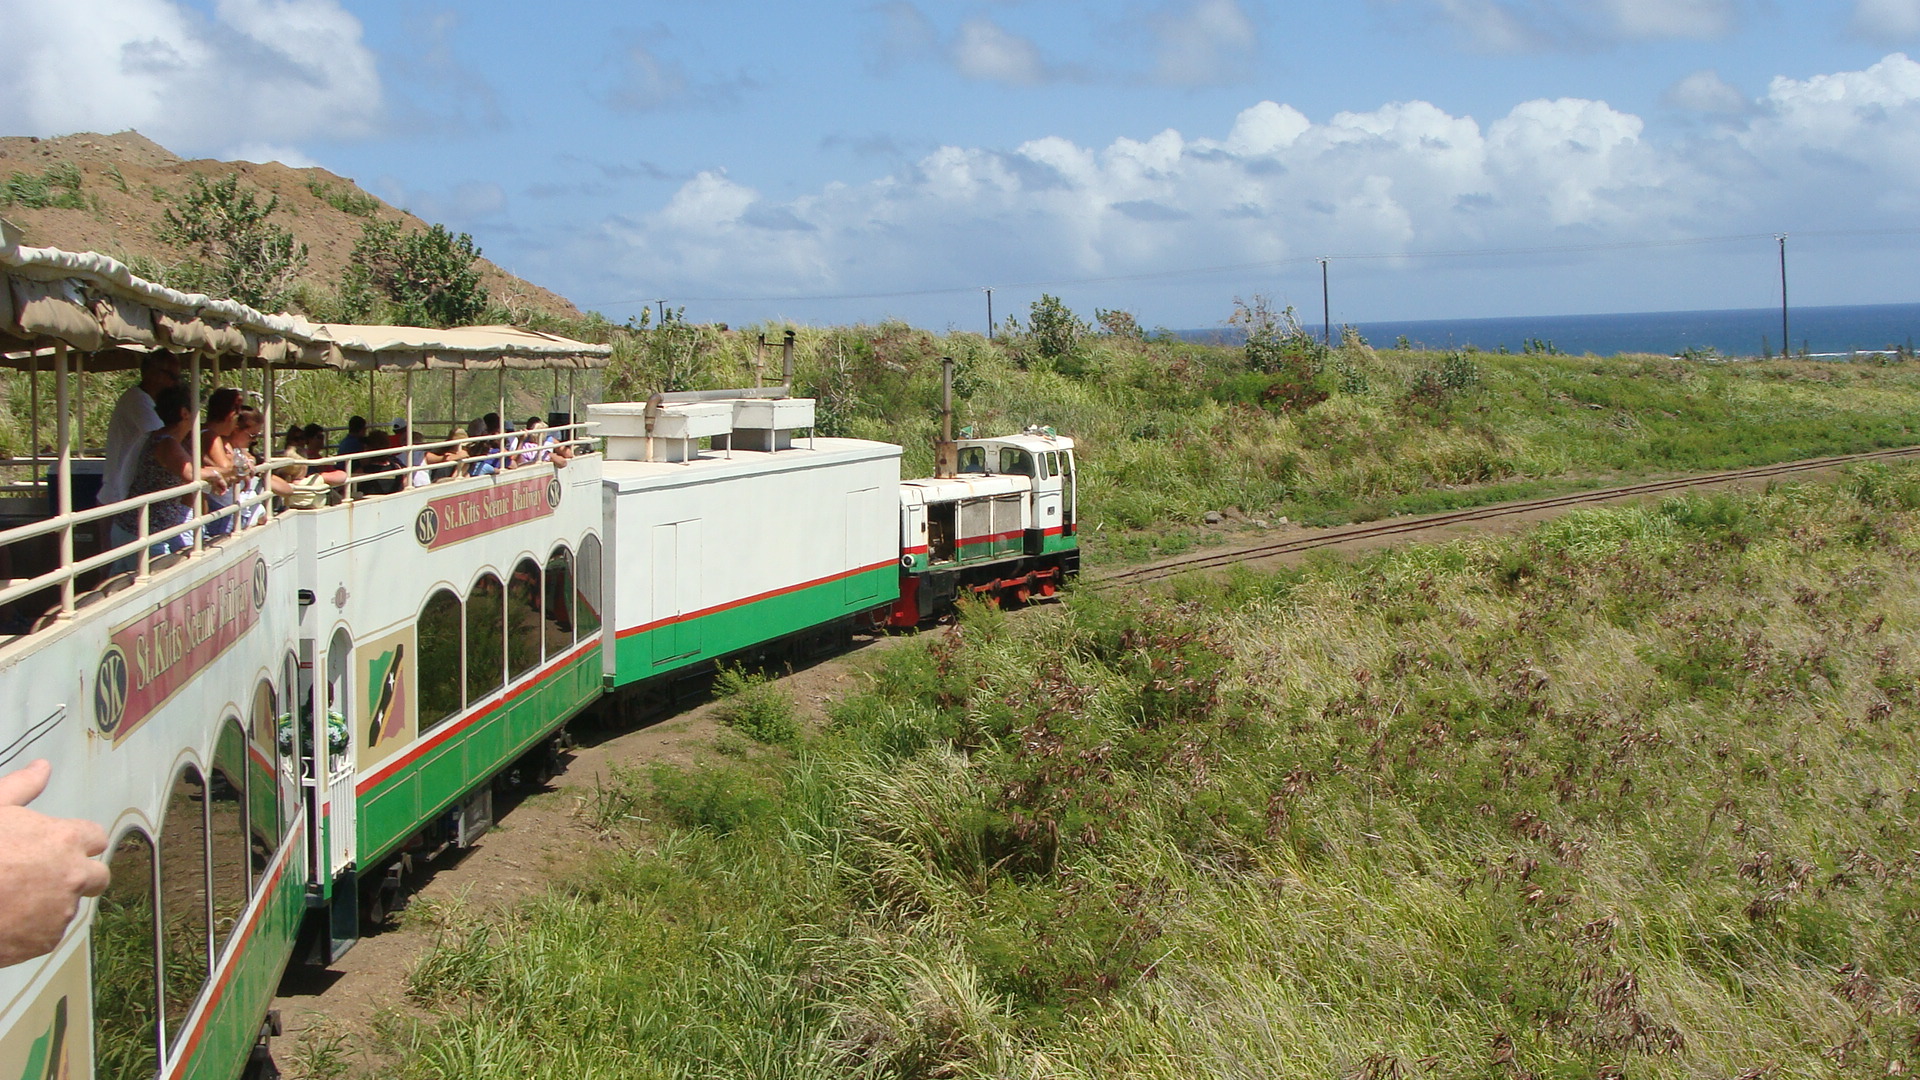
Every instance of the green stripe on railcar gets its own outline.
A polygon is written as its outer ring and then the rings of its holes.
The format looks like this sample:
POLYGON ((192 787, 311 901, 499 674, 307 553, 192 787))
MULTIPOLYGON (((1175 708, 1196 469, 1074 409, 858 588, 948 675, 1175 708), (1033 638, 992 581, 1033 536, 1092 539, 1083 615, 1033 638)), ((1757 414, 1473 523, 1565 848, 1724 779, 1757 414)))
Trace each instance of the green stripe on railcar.
POLYGON ((899 573, 895 564, 889 563, 838 579, 683 619, 677 622, 619 636, 615 644, 616 686, 627 684, 802 631, 894 602, 899 594, 899 573))
POLYGON ((303 854, 297 850, 287 852, 287 865, 266 897, 251 935, 241 944, 239 953, 231 960, 224 987, 205 1018, 201 1032, 182 1074, 188 1080, 232 1080, 241 1073, 259 1035, 261 1020, 270 1005, 292 950, 305 910, 303 854))
POLYGON ((538 680, 511 690, 508 698, 483 715, 468 722, 466 726, 359 797, 359 837, 363 864, 372 865, 456 803, 475 786, 475 781, 489 779, 598 697, 603 688, 600 650, 590 649, 538 680))

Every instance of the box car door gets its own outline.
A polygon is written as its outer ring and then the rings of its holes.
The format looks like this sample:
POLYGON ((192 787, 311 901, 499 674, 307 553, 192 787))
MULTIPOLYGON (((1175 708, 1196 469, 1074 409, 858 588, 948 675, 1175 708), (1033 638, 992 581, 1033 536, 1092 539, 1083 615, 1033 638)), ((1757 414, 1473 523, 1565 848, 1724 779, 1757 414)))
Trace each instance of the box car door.
POLYGON ((877 488, 868 488, 846 494, 843 519, 844 525, 842 550, 844 555, 843 569, 854 572, 844 579, 843 601, 848 605, 872 600, 878 595, 874 575, 859 572, 864 562, 863 547, 871 539, 867 534, 870 511, 877 494, 877 488))
POLYGON ((699 610, 701 562, 700 535, 701 519, 653 526, 652 534, 652 661, 657 665, 696 654, 700 651, 701 631, 697 620, 686 617, 699 610))

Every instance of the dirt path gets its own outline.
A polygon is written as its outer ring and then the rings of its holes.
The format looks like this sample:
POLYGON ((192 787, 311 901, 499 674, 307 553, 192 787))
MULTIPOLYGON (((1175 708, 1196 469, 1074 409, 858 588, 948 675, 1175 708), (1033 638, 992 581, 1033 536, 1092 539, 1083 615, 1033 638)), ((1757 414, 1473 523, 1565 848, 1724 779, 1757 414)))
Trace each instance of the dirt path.
MULTIPOLYGON (((711 701, 645 728, 590 736, 546 791, 496 805, 497 824, 472 850, 442 857, 416 871, 414 901, 428 905, 456 902, 480 909, 502 909, 538 893, 589 857, 600 842, 581 811, 613 768, 639 768, 658 761, 689 764, 715 757, 714 741, 721 730, 711 701)), ((329 970, 292 967, 273 1006, 280 1011, 285 1031, 276 1044, 276 1056, 289 1076, 337 1076, 336 1063, 359 1075, 380 1076, 379 1062, 371 1056, 372 1036, 381 1014, 406 1012, 405 977, 435 938, 429 919, 403 917, 364 939, 329 970)), ((882 651, 915 639, 908 637, 860 639, 853 649, 779 680, 813 722, 823 718, 827 706, 856 687, 862 669, 882 651)), ((1319 550, 1363 550, 1471 536, 1511 534, 1569 511, 1568 507, 1522 511, 1483 521, 1443 523, 1389 535, 1337 539, 1319 550)), ((1342 531, 1285 526, 1278 530, 1238 530, 1220 535, 1223 544, 1206 550, 1216 555, 1270 544, 1276 536, 1305 537, 1342 531)), ((1307 557, 1306 552, 1291 552, 1250 560, 1252 566, 1292 565, 1307 557)), ((1726 480, 1699 484, 1702 489, 1764 487, 1764 481, 1726 480)), ((1798 473, 1796 481, 1833 480, 1839 469, 1798 473)), ((1639 501, 1662 496, 1624 496, 1607 502, 1639 501)))

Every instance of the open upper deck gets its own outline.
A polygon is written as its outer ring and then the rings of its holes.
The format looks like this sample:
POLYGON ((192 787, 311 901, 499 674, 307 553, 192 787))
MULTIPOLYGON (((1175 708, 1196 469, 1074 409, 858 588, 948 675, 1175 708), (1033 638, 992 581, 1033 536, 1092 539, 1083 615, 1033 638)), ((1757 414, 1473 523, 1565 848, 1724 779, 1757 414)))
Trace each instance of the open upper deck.
MULTIPOLYGON (((264 313, 236 302, 173 290, 137 277, 128 267, 102 254, 23 246, 14 228, 0 220, 0 366, 52 381, 56 392, 52 417, 32 416, 34 456, 5 463, 32 469, 25 482, 9 485, 1 507, 0 577, 0 620, 14 630, 42 630, 79 613, 88 595, 143 584, 169 563, 194 560, 208 551, 204 538, 234 522, 270 521, 279 512, 267 474, 296 462, 268 459, 246 478, 248 489, 223 508, 211 505, 209 484, 196 481, 97 507, 75 477, 100 467, 83 459, 74 433, 84 427, 79 387, 88 373, 134 370, 158 352, 180 355, 197 393, 203 368, 257 371, 268 437, 275 431, 273 379, 277 371, 308 369, 375 372, 496 371, 518 370, 574 370, 605 365, 610 348, 514 327, 420 328, 313 323, 296 315, 264 313), (198 537, 188 552, 154 561, 146 507, 178 500, 191 503, 192 515, 174 534, 198 537), (110 519, 131 509, 140 534, 117 546, 107 541, 110 519), (51 421, 54 451, 40 454, 43 421, 51 421), (116 575, 111 569, 131 559, 133 571, 116 575)), ((402 454, 465 445, 500 469, 550 460, 553 448, 522 449, 495 435, 335 456, 334 463, 353 471, 346 495, 409 486, 417 470, 402 454)), ((585 447, 577 424, 550 431, 557 446, 585 447)), ((188 447, 201 445, 197 399, 188 447)), ((405 414, 412 429, 410 393, 405 414)))

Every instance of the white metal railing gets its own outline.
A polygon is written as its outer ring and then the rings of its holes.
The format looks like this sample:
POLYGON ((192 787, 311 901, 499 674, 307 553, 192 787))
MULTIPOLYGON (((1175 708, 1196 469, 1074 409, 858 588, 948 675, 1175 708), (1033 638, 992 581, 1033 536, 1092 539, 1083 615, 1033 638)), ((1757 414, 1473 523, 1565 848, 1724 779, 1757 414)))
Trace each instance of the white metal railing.
MULTIPOLYGON (((530 453, 541 456, 537 460, 548 460, 555 449, 562 448, 575 454, 591 451, 593 440, 587 436, 587 429, 598 425, 595 421, 582 422, 541 428, 537 433, 542 439, 556 435, 555 441, 534 446, 516 445, 478 454, 471 454, 437 463, 405 464, 379 471, 358 473, 352 472, 351 463, 410 455, 416 451, 426 453, 487 443, 536 433, 530 432, 511 432, 500 435, 466 436, 426 443, 409 443, 377 449, 330 455, 323 458, 288 457, 271 459, 259 467, 274 470, 300 464, 309 468, 346 465, 347 479, 340 484, 347 498, 363 498, 375 493, 361 493, 358 487, 370 481, 410 478, 415 472, 454 469, 447 476, 435 478, 435 482, 474 475, 470 470, 477 463, 494 462, 499 472, 522 465, 514 460, 530 453)), ((5 534, 0 532, 0 544, 5 542, 5 534)), ((402 489, 413 487, 409 480, 402 489)))
MULTIPOLYGON (((59 536, 59 559, 54 567, 29 579, 0 579, 0 607, 56 586, 63 591, 58 613, 69 616, 74 612, 74 587, 78 577, 135 557, 134 582, 150 576, 153 544, 158 540, 187 534, 195 539, 181 554, 205 550, 209 540, 220 541, 243 530, 241 523, 256 506, 264 509, 263 524, 275 516, 271 474, 289 466, 328 467, 422 452, 438 452, 534 434, 528 432, 464 437, 427 443, 411 443, 318 459, 287 457, 262 460, 246 471, 247 480, 259 479, 258 490, 237 491, 231 504, 205 510, 204 496, 214 492, 210 481, 196 480, 84 510, 70 510, 71 469, 64 470, 69 487, 58 492, 63 510, 38 521, 0 531, 0 551, 40 537, 59 536), (135 509, 138 526, 134 539, 83 558, 73 557, 73 529, 87 524, 103 522, 135 509), (157 535, 152 531, 148 507, 158 503, 192 496, 195 511, 186 521, 157 535), (232 532, 209 538, 204 530, 228 517, 235 522, 232 532)), ((593 440, 586 434, 593 421, 540 428, 541 444, 507 446, 438 463, 407 464, 370 473, 350 474, 340 485, 348 498, 379 497, 356 489, 370 480, 402 479, 404 489, 413 487, 410 478, 416 471, 454 468, 454 472, 435 481, 470 475, 475 463, 492 462, 503 472, 527 463, 516 460, 530 453, 545 462, 561 447, 574 455, 593 451, 593 440)), ((35 483, 0 488, 44 492, 48 482, 37 477, 35 483)))

